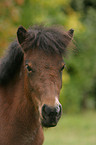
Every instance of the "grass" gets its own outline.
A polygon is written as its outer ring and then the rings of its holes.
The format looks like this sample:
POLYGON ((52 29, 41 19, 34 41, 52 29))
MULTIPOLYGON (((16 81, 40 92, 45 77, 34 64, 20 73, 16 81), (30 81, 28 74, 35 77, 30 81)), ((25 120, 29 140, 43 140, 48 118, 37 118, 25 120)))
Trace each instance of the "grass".
POLYGON ((96 112, 85 112, 87 113, 83 113, 78 115, 66 115, 62 116, 62 117, 58 124, 55 128, 51 128, 46 130, 44 130, 45 138, 44 144, 42 145, 96 145, 96 112))

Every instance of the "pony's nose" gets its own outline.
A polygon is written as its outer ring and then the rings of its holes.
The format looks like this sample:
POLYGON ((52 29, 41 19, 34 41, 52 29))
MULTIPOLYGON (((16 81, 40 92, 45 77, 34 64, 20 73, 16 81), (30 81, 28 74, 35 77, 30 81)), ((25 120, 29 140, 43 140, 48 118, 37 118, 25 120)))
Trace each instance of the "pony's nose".
POLYGON ((52 127, 56 126, 61 116, 61 111, 62 113, 61 109, 62 110, 61 104, 60 104, 55 107, 51 107, 45 104, 44 104, 42 108, 42 125, 45 127, 52 127))
POLYGON ((42 113, 43 117, 48 116, 50 117, 53 116, 57 117, 61 115, 61 108, 62 110, 61 104, 60 104, 55 107, 51 107, 45 104, 44 104, 42 108, 42 113))

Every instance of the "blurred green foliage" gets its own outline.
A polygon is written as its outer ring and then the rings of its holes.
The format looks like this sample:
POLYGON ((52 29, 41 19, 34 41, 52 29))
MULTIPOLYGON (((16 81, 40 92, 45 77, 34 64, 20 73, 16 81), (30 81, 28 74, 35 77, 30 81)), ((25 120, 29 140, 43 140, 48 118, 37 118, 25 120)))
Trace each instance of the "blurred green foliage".
POLYGON ((45 130, 44 134, 45 136, 45 138, 44 145, 51 145, 49 144, 54 145, 96 145, 96 130, 94 126, 96 126, 96 112, 88 112, 84 113, 86 112, 82 113, 81 115, 81 113, 69 115, 69 114, 62 116, 62 117, 58 123, 58 125, 54 128, 50 128, 49 130, 45 130))
POLYGON ((84 109, 95 109, 96 107, 96 47, 96 11, 96 4, 95 0, 79 0, 81 1, 75 0, 0 0, 0 55, 2 55, 4 51, 3 50, 8 47, 9 43, 16 37, 16 31, 19 25, 24 25, 27 29, 30 25, 39 24, 43 24, 47 26, 52 25, 63 25, 66 30, 67 28, 67 30, 71 28, 75 29, 74 40, 75 40, 76 50, 72 51, 71 52, 70 50, 68 55, 65 59, 65 61, 67 65, 67 69, 63 73, 63 86, 60 99, 62 103, 64 112, 69 113, 70 113, 78 112, 84 109))

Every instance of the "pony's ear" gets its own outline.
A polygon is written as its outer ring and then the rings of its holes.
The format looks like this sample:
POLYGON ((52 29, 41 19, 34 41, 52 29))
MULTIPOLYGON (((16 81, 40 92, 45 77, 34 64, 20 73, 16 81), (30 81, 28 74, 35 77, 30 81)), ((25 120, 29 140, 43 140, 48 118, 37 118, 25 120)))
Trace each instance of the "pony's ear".
POLYGON ((68 32, 68 33, 72 39, 74 33, 74 29, 70 29, 68 32))
POLYGON ((20 26, 17 31, 17 37, 20 44, 22 44, 26 38, 27 30, 22 26, 20 26))

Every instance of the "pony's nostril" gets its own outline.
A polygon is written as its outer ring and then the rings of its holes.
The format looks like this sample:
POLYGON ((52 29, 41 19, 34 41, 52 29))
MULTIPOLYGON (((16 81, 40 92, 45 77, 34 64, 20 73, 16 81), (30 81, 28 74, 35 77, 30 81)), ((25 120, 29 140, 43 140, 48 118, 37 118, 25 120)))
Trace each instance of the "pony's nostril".
POLYGON ((56 108, 56 112, 59 113, 61 108, 59 107, 61 106, 57 106, 56 108))
POLYGON ((42 114, 43 118, 50 117, 55 117, 55 116, 59 117, 61 114, 62 107, 60 103, 58 106, 54 107, 50 107, 45 104, 44 104, 42 108, 42 114))
POLYGON ((50 107, 48 107, 45 103, 42 108, 42 114, 49 115, 51 111, 50 107))
POLYGON ((56 108, 56 114, 57 116, 61 114, 62 107, 60 103, 56 108))

